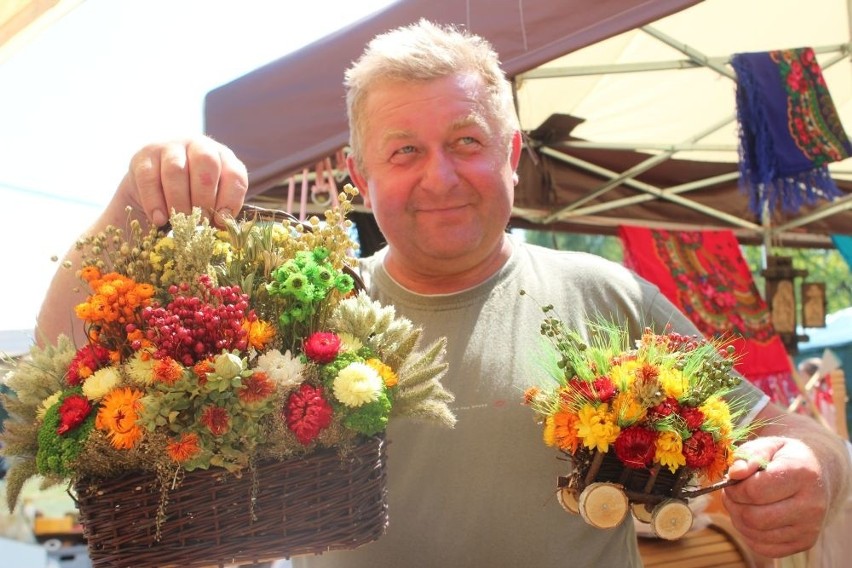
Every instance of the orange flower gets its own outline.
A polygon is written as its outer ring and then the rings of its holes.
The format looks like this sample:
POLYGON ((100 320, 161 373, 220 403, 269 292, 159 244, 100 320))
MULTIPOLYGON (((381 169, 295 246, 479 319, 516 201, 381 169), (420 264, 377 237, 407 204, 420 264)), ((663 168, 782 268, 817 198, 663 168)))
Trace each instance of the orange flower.
POLYGON ((174 385, 183 375, 184 369, 177 361, 169 357, 163 357, 165 358, 155 361, 153 366, 154 380, 170 385, 174 385))
POLYGON ((207 381, 207 375, 214 371, 214 365, 212 361, 208 358, 209 359, 203 359, 199 361, 193 365, 193 370, 194 374, 198 377, 198 381, 201 386, 205 385, 207 381))
POLYGON ((262 371, 255 371, 252 375, 243 380, 243 384, 238 393, 239 399, 245 403, 249 403, 262 402, 275 392, 275 386, 266 373, 262 371))
POLYGON ((716 445, 716 453, 712 462, 704 468, 703 472, 709 484, 722 480, 727 470, 734 460, 734 456, 733 452, 728 451, 732 441, 722 438, 716 445))
POLYGON ((578 423, 578 418, 576 414, 564 411, 560 411, 554 414, 554 436, 557 447, 563 450, 575 453, 579 444, 579 440, 577 427, 578 423))
POLYGON ((99 269, 95 266, 90 265, 82 268, 80 272, 80 278, 87 282, 91 282, 96 279, 100 278, 101 274, 99 269))
POLYGON ((173 440, 168 443, 167 448, 167 453, 172 460, 179 463, 183 463, 196 456, 201 450, 198 435, 194 433, 184 433, 179 440, 173 440))
POLYGON ((524 392, 523 399, 523 404, 530 405, 540 393, 541 389, 535 386, 527 388, 524 392))
POLYGON ((144 393, 134 389, 128 387, 116 389, 104 396, 101 407, 97 415, 95 425, 99 430, 104 430, 108 433, 112 446, 118 449, 131 449, 142 437, 142 430, 136 423, 142 408, 141 399, 144 393))
POLYGON ((242 327, 246 330, 248 341, 250 346, 260 351, 271 342, 275 334, 275 328, 269 323, 263 320, 258 319, 254 321, 244 321, 242 327))

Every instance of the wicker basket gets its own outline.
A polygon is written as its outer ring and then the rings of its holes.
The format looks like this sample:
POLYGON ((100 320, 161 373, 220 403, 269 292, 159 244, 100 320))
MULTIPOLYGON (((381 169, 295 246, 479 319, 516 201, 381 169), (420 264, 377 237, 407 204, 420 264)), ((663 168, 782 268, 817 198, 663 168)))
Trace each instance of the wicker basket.
POLYGON ((82 522, 93 566, 115 568, 223 566, 264 562, 296 555, 355 548, 378 539, 384 534, 388 519, 386 496, 386 443, 382 435, 365 440, 343 458, 333 449, 319 451, 307 457, 263 464, 237 479, 220 469, 187 473, 178 487, 168 489, 165 517, 158 530, 157 518, 161 500, 161 486, 154 475, 130 474, 110 480, 80 480, 74 485, 82 522))

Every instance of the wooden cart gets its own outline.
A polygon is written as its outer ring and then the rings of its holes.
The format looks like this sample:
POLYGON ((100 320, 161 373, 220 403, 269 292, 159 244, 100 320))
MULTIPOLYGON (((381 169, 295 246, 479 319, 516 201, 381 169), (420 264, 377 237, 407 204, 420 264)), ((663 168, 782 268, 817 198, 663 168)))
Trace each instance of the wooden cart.
POLYGON ((641 522, 649 523, 654 534, 662 539, 675 540, 686 534, 693 525, 693 513, 688 504, 688 500, 733 484, 731 479, 701 488, 689 485, 695 474, 690 468, 681 467, 674 473, 658 464, 651 469, 626 467, 613 453, 582 450, 569 457, 575 466, 568 476, 559 476, 557 484, 557 497, 563 508, 572 513, 581 515, 587 523, 598 528, 613 528, 623 522, 629 510, 641 522))

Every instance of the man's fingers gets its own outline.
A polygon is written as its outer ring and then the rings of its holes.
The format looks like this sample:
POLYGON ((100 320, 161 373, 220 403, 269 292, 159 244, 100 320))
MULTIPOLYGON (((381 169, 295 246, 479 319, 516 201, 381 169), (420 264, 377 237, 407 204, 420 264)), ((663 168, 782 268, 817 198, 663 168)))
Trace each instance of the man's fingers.
POLYGON ((219 156, 222 165, 215 205, 216 213, 236 215, 243 205, 248 188, 248 174, 245 166, 228 147, 220 146, 219 151, 219 156))
POLYGON ((186 147, 186 155, 189 166, 189 194, 192 205, 201 209, 203 215, 210 217, 216 209, 221 175, 223 167, 218 146, 215 142, 207 138, 190 141, 186 147))
POLYGON ((123 182, 124 188, 131 200, 138 202, 146 218, 157 226, 163 226, 168 221, 168 208, 163 191, 161 176, 160 159, 159 152, 154 152, 149 148, 145 148, 132 157, 129 170, 123 182))
POLYGON ((173 209, 180 212, 189 213, 193 205, 190 187, 190 181, 188 157, 185 143, 176 142, 163 145, 160 151, 160 172, 162 183, 162 191, 167 207, 167 215, 173 209))
POLYGON ((130 170, 123 183, 128 201, 139 204, 147 219, 158 226, 165 225, 172 210, 189 214, 194 206, 199 208, 204 215, 216 220, 216 213, 235 214, 241 209, 248 187, 247 171, 244 165, 231 150, 208 138, 200 138, 146 146, 135 155, 131 161, 130 170))

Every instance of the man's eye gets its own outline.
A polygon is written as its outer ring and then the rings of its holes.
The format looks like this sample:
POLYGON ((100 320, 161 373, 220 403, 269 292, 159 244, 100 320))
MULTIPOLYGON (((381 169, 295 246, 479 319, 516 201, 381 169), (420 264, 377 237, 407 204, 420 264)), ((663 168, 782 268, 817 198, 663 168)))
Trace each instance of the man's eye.
POLYGON ((474 137, 468 136, 464 136, 459 139, 459 143, 463 145, 475 144, 477 141, 474 137))
POLYGON ((411 145, 407 145, 409 146, 404 146, 396 150, 395 154, 409 154, 414 152, 415 151, 415 147, 411 145))

